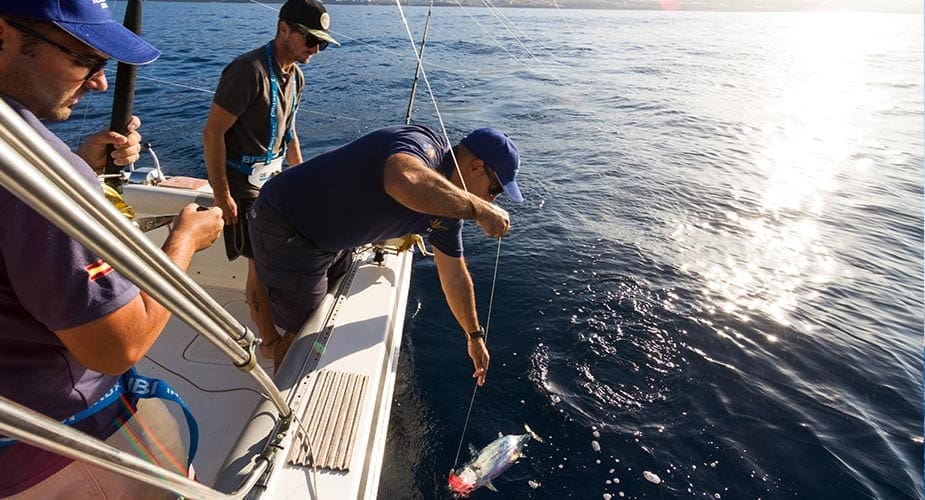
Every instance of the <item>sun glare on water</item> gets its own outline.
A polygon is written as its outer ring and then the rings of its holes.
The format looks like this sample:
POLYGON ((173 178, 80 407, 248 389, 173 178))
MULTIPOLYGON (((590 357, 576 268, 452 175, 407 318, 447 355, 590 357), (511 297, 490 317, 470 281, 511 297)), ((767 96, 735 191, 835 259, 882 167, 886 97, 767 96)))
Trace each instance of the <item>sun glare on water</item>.
POLYGON ((674 233, 694 249, 684 267, 704 279, 710 310, 730 314, 745 320, 755 311, 783 325, 790 324, 801 301, 812 298, 840 271, 825 233, 824 221, 839 218, 831 213, 833 197, 839 196, 839 178, 870 167, 871 161, 863 155, 867 111, 881 107, 888 97, 871 92, 867 85, 870 75, 864 59, 872 44, 889 43, 889 33, 879 32, 859 14, 830 13, 794 16, 792 27, 779 35, 780 51, 773 59, 779 64, 766 66, 763 84, 767 90, 756 105, 759 118, 743 130, 743 140, 751 144, 750 165, 742 166, 755 176, 731 192, 739 209, 726 212, 724 221, 707 222, 686 220, 674 233))

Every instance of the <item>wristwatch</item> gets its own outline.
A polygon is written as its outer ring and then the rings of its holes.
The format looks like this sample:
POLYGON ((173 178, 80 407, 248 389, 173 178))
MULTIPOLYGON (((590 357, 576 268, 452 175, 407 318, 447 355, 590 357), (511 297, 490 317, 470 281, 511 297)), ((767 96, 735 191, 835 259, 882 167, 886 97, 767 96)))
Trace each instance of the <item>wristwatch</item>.
POLYGON ((477 339, 484 339, 485 335, 484 329, 480 326, 477 330, 467 333, 467 341, 471 341, 477 339))

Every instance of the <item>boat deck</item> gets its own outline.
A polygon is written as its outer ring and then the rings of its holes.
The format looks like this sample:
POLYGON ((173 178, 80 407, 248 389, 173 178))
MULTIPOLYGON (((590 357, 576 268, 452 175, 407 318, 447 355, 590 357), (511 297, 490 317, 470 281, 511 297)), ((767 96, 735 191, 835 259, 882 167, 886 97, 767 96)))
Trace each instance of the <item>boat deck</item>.
MULTIPOLYGON (((232 364, 226 355, 180 320, 174 317, 148 354, 137 366, 140 373, 165 380, 176 390, 190 407, 199 424, 199 449, 194 463, 197 479, 206 484, 211 484, 238 435, 248 422, 251 411, 263 398, 256 383, 232 364)), ((244 324, 253 329, 243 291, 208 287, 207 292, 244 324)), ((185 420, 176 405, 168 405, 183 428, 185 420)), ((259 363, 271 374, 273 369, 272 361, 261 358, 259 363)), ((181 431, 187 448, 186 431, 181 431)))
MULTIPOLYGON (((387 430, 411 270, 411 252, 385 254, 381 265, 373 261, 372 251, 358 256, 350 273, 339 282, 298 335, 274 380, 308 435, 287 432, 268 475, 249 496, 255 498, 375 498, 387 430)), ((260 394, 256 384, 213 345, 175 317, 138 367, 142 374, 167 380, 189 405, 200 427, 199 451, 194 462, 198 480, 227 493, 238 488, 279 423, 278 410, 260 394)), ((215 300, 255 332, 243 294, 247 262, 241 259, 228 263, 222 240, 195 256, 188 272, 215 300)), ((125 197, 141 216, 175 212, 190 200, 210 206, 211 193, 197 191, 142 187, 127 187, 125 197)), ((148 234, 154 242, 161 242, 169 230, 165 227, 148 234)), ((272 375, 272 361, 258 358, 261 365, 272 375)), ((178 408, 174 409, 179 422, 185 422, 178 408)))

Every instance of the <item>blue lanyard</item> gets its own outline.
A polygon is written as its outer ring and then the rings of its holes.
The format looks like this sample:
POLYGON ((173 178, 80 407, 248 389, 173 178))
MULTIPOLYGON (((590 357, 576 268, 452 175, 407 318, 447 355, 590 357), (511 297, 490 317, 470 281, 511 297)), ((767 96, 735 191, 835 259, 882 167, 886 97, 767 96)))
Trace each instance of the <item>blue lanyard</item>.
MULTIPOLYGON (((270 133, 267 148, 265 163, 270 163, 274 158, 272 153, 278 127, 277 122, 276 109, 281 95, 281 91, 276 74, 273 53, 273 41, 269 41, 265 48, 267 59, 267 65, 271 89, 270 117, 270 133)), ((291 126, 287 128, 284 138, 281 151, 281 156, 285 156, 288 143, 292 140, 293 136, 291 126)), ((294 122, 298 108, 298 92, 295 92, 292 97, 293 101, 292 108, 292 112, 289 118, 290 124, 294 122)))
MULTIPOLYGON (((190 437, 190 446, 188 456, 188 467, 192 462, 198 449, 199 434, 198 425, 188 406, 166 381, 139 375, 134 367, 119 378, 116 384, 95 403, 89 407, 61 421, 64 425, 73 425, 97 413, 117 401, 121 396, 126 393, 139 399, 156 398, 172 401, 180 406, 186 418, 190 437)), ((0 438, 0 448, 16 444, 18 440, 11 438, 0 438)))
MULTIPOLYGON (((268 165, 273 159, 273 146, 275 143, 278 124, 277 123, 277 113, 279 85, 276 75, 273 53, 273 42, 272 40, 266 44, 265 49, 267 60, 267 70, 269 75, 271 100, 270 105, 269 119, 270 123, 270 132, 267 146, 266 159, 265 161, 268 165)), ((285 151, 286 144, 284 142, 283 147, 285 151)))
MULTIPOLYGON (((262 159, 265 164, 269 164, 277 157, 281 156, 285 157, 288 143, 293 139, 292 127, 298 110, 298 90, 293 95, 292 111, 288 119, 288 125, 279 155, 274 155, 273 152, 278 128, 277 109, 282 95, 275 69, 273 53, 273 42, 272 40, 265 45, 266 62, 270 85, 270 95, 269 118, 270 127, 269 136, 266 147, 266 152, 262 159)), ((256 155, 242 155, 240 161, 226 159, 226 165, 248 176, 253 173, 252 165, 261 161, 261 157, 256 155)))

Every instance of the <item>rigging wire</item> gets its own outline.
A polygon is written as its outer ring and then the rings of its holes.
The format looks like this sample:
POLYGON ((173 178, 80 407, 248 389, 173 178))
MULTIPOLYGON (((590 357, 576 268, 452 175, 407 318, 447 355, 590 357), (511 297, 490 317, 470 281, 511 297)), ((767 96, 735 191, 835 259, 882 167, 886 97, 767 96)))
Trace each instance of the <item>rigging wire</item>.
MULTIPOLYGON (((554 75, 550 68, 541 61, 525 44, 518 35, 507 25, 517 26, 501 13, 497 12, 499 9, 485 0, 482 0, 483 3, 501 25, 505 27, 516 42, 544 71, 546 75, 563 85, 566 83, 554 75)), ((511 52, 477 20, 459 0, 453 0, 487 36, 503 51, 514 60, 529 69, 534 69, 511 52)))
POLYGON ((277 11, 279 10, 279 8, 275 8, 265 4, 266 3, 261 2, 258 0, 250 0, 250 2, 266 8, 270 10, 277 11))
MULTIPOLYGON (((440 125, 443 136, 447 144, 452 144, 449 138, 444 121, 437 104, 435 96, 424 68, 407 19, 401 5, 400 0, 395 0, 410 43, 422 77, 433 105, 436 116, 440 125)), ((450 154, 464 191, 468 192, 468 190, 454 151, 450 147, 450 154)))
MULTIPOLYGON (((386 54, 390 57, 394 57, 394 51, 390 49, 384 48, 376 44, 370 43, 343 33, 332 30, 329 31, 336 35, 338 40, 344 39, 352 41, 365 46, 365 48, 386 54)), ((454 68, 434 62, 429 61, 425 64, 429 67, 451 72, 454 68)), ((382 42, 381 38, 378 42, 382 42)))
POLYGON ((574 29, 568 21, 558 3, 556 0, 552 0, 553 4, 560 16, 563 22, 568 28, 570 34, 574 34, 574 29))

